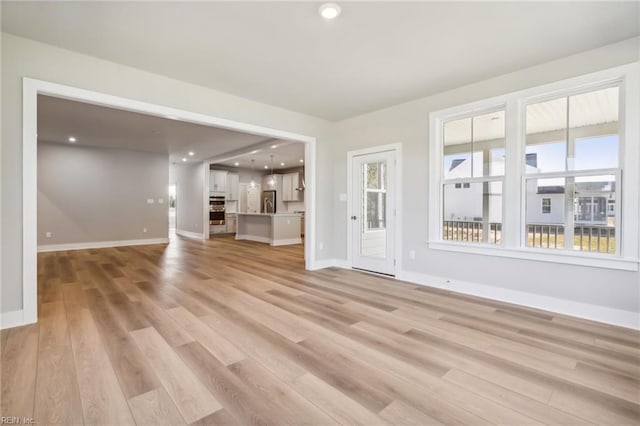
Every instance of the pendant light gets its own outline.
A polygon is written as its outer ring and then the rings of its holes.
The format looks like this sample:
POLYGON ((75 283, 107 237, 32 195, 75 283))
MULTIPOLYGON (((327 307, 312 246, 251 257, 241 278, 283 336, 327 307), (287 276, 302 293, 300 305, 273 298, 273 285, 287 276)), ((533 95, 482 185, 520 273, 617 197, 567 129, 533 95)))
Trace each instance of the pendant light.
POLYGON ((254 188, 256 187, 256 183, 254 179, 254 159, 252 159, 251 162, 251 180, 250 185, 253 189, 254 188))
POLYGON ((268 183, 271 188, 274 188, 275 186, 275 181, 273 173, 273 164, 274 154, 272 154, 270 155, 271 165, 271 175, 270 179, 268 183))

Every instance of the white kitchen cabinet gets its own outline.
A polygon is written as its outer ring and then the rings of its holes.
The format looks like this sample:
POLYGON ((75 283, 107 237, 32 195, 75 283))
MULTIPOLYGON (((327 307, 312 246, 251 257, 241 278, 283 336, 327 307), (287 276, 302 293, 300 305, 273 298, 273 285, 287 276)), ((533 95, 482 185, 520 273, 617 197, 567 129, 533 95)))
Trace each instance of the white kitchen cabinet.
POLYGON ((301 201, 302 193, 296 189, 300 186, 300 177, 299 173, 290 173, 283 176, 282 193, 283 201, 301 201))
POLYGON ((237 218, 235 214, 231 215, 227 215, 226 217, 227 233, 235 234, 237 230, 237 218))
POLYGON ((227 188, 227 172, 218 170, 210 170, 210 178, 209 183, 210 181, 209 189, 210 193, 226 193, 227 191, 226 186, 227 188))
POLYGON ((260 203, 261 187, 258 183, 255 187, 247 186, 246 203, 246 211, 242 211, 240 212, 253 213, 260 213, 260 203))
POLYGON ((228 173, 226 177, 226 201, 239 201, 239 175, 234 173, 228 173))

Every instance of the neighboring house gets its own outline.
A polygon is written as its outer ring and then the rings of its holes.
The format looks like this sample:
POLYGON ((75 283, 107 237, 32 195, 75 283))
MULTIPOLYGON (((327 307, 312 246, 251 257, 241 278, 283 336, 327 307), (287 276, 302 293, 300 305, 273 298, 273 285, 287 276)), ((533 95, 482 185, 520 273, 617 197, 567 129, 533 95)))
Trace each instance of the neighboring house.
MULTIPOLYGON (((482 222, 483 214, 483 200, 484 186, 487 185, 489 202, 489 223, 502 222, 502 183, 459 183, 446 186, 444 192, 444 221, 482 222)), ((576 225, 615 225, 615 182, 605 181, 596 182, 578 182, 574 185, 577 196, 574 207, 576 225)), ((530 180, 527 187, 526 215, 528 224, 553 224, 562 225, 565 221, 565 188, 562 184, 538 186, 538 180, 530 180)), ((471 158, 457 158, 452 160, 450 168, 445 175, 445 179, 453 179, 471 176, 471 158)), ((494 175, 501 175, 504 171, 504 156, 500 153, 494 153, 489 166, 494 175)), ((527 156, 526 174, 539 173, 535 156, 527 156)))

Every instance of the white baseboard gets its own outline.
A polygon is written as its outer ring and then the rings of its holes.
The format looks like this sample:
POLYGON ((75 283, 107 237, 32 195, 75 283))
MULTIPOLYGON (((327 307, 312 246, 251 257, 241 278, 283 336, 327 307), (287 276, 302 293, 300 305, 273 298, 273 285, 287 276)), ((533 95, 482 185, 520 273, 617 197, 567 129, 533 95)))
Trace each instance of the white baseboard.
POLYGON ((548 311, 561 314, 600 322, 635 329, 640 329, 640 313, 627 311, 547 296, 476 283, 448 279, 414 272, 403 271, 399 274, 398 279, 417 284, 485 298, 548 311))
POLYGON ((204 240, 205 238, 204 234, 200 233, 193 232, 181 230, 176 229, 176 235, 177 235, 189 238, 204 240))
POLYGON ((272 246, 291 245, 295 244, 299 244, 303 243, 301 238, 294 238, 292 239, 288 239, 274 240, 270 243, 272 246))
MULTIPOLYGON (((634 329, 640 329, 640 313, 578 302, 536 294, 476 283, 460 281, 409 271, 400 271, 396 278, 400 280, 425 286, 438 288, 461 293, 548 311, 556 313, 634 329)), ((343 259, 325 259, 314 262, 311 270, 317 270, 331 267, 350 268, 348 261, 343 259)))
POLYGON ((44 245, 38 246, 37 251, 40 252, 68 251, 69 250, 94 249, 116 247, 141 245, 164 244, 169 244, 169 238, 156 238, 154 239, 142 239, 132 240, 110 241, 92 242, 78 243, 62 244, 44 245))
POLYGON ((4 312, 0 314, 0 329, 6 329, 24 325, 26 324, 24 320, 24 314, 23 310, 16 310, 14 311, 4 312))
POLYGON ((336 259, 322 259, 320 260, 314 260, 309 267, 308 270, 319 270, 331 267, 333 267, 336 261, 336 259))
POLYGON ((271 244, 271 239, 266 237, 255 236, 251 235, 236 235, 236 240, 246 240, 264 243, 269 244, 271 244))

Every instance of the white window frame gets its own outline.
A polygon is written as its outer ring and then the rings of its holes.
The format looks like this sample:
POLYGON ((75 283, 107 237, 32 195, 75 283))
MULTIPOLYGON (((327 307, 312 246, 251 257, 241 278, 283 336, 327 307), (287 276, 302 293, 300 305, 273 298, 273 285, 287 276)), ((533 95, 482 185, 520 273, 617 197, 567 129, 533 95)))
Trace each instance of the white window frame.
MULTIPOLYGON (((439 183, 439 190, 442 194, 440 200, 440 213, 443 220, 444 201, 443 197, 444 193, 442 189, 446 184, 454 185, 454 189, 465 189, 470 188, 470 184, 479 183, 492 183, 497 182, 502 183, 502 198, 501 215, 504 219, 505 209, 505 201, 504 203, 506 171, 504 175, 473 177, 473 165, 471 169, 471 176, 463 178, 446 179, 442 167, 444 155, 444 131, 439 141, 441 154, 440 161, 441 166, 438 177, 439 183), (456 187, 459 183, 460 188, 456 187)), ((468 118, 472 120, 476 116, 505 111, 505 127, 506 125, 506 105, 502 104, 494 107, 455 115, 448 117, 439 124, 442 130, 445 123, 468 118)), ((480 245, 483 246, 500 247, 504 246, 504 241, 501 237, 501 242, 497 244, 493 243, 459 241, 453 240, 446 240, 443 238, 442 227, 440 227, 439 234, 441 240, 449 243, 476 246, 480 245)), ((471 159, 473 159, 474 152, 473 139, 473 135, 471 135, 471 159)), ((491 229, 485 230, 490 238, 491 229)), ((501 223, 501 236, 504 224, 503 220, 501 223)), ((505 140, 505 153, 506 151, 506 138, 505 140)), ((506 128, 505 130, 505 139, 506 137, 506 128)))
MULTIPOLYGON (((640 159, 640 62, 634 63, 466 104, 432 112, 429 116, 429 205, 427 246, 431 249, 541 261, 634 271, 639 271, 639 253, 640 231, 637 213, 640 209, 640 173, 639 169, 640 159), (611 254, 526 247, 525 226, 526 179, 532 176, 525 176, 525 123, 526 105, 573 94, 595 90, 618 83, 620 90, 619 145, 620 167, 613 170, 617 177, 616 190, 616 211, 617 253, 611 254), (443 196, 442 190, 443 122, 476 115, 501 108, 505 109, 506 131, 505 152, 506 158, 503 190, 502 245, 471 243, 443 240, 442 235, 443 212, 442 208, 443 196)), ((610 174, 604 169, 601 174, 610 174)))

